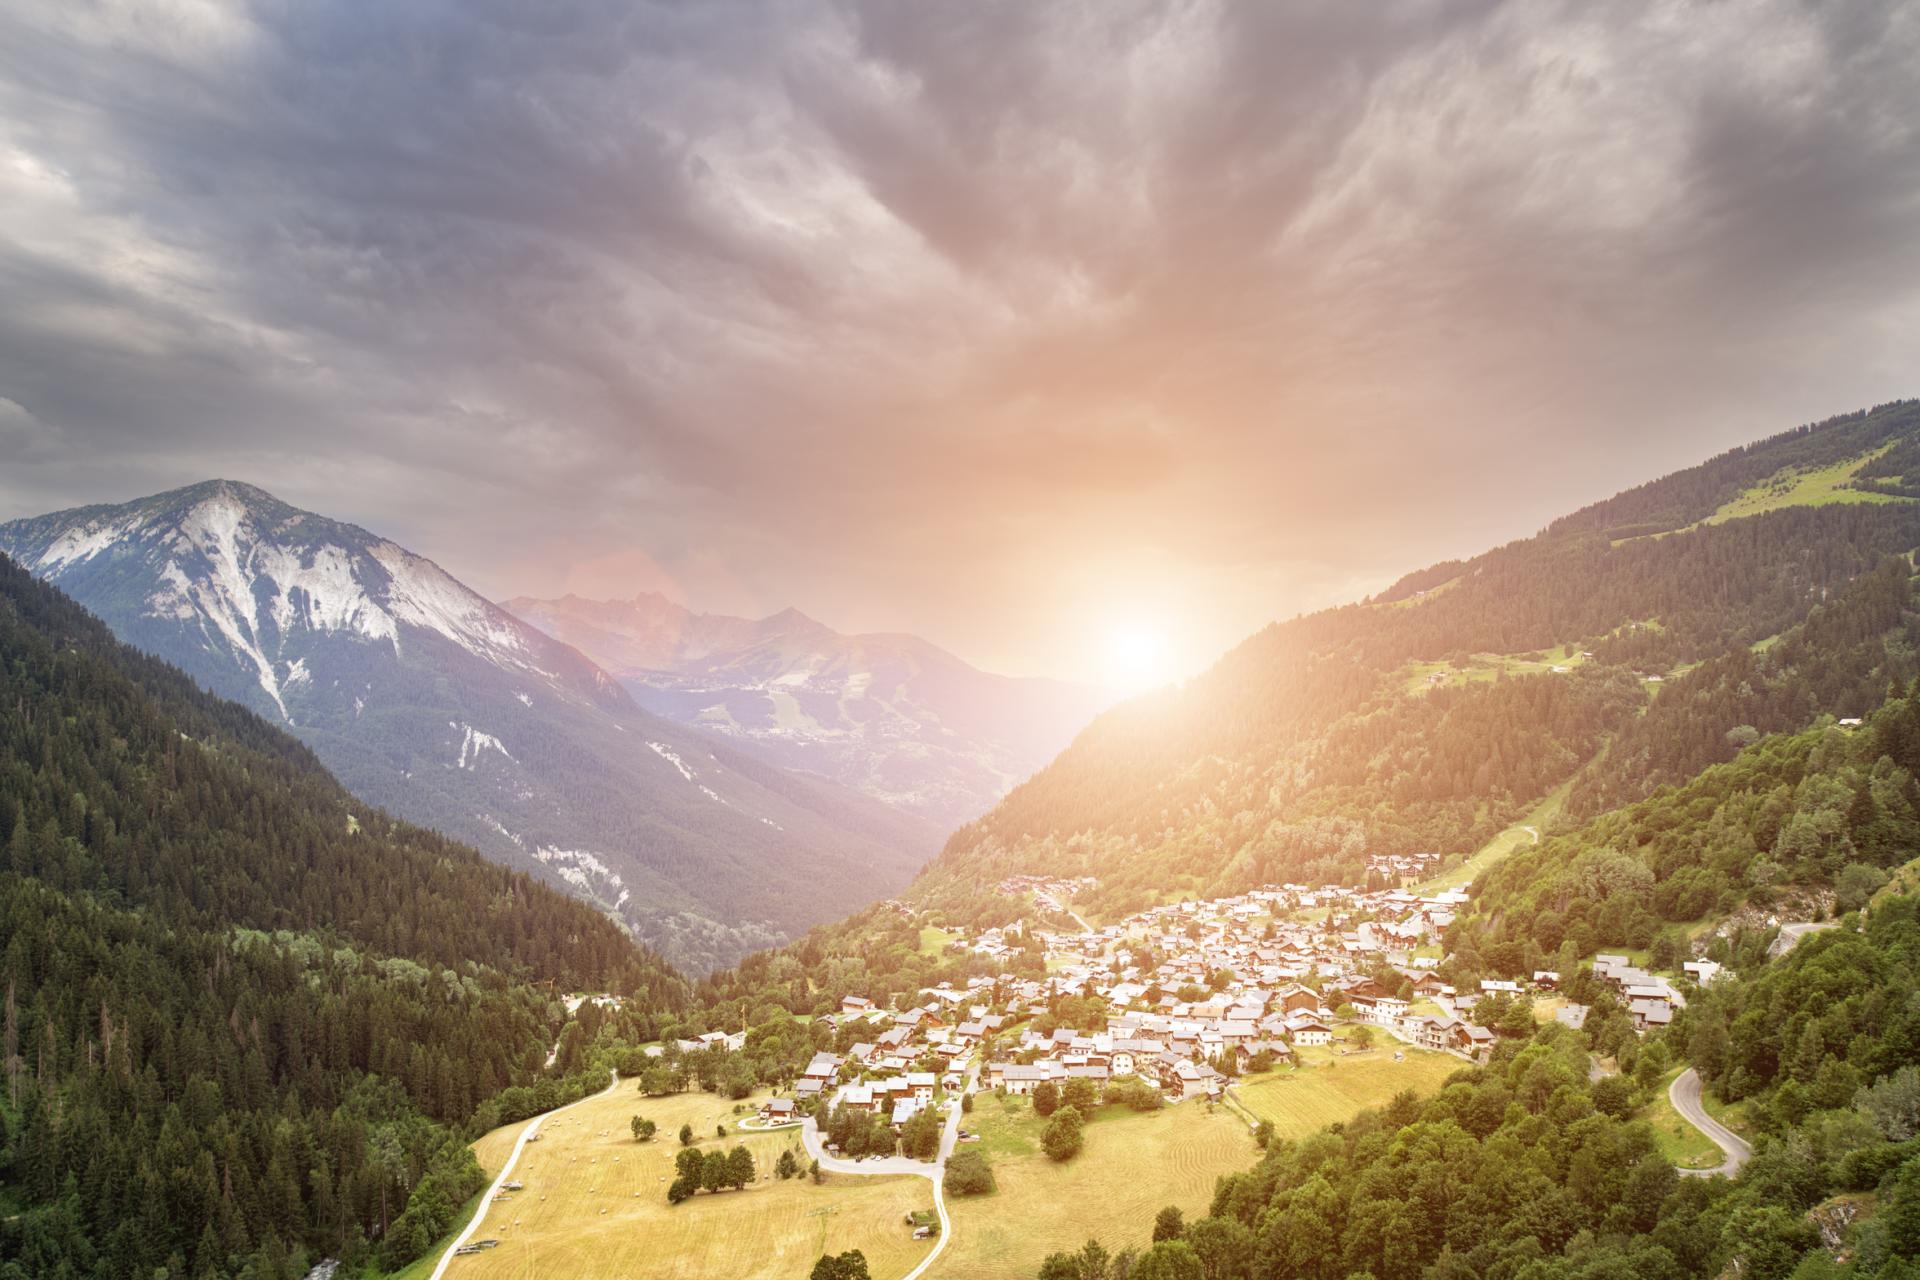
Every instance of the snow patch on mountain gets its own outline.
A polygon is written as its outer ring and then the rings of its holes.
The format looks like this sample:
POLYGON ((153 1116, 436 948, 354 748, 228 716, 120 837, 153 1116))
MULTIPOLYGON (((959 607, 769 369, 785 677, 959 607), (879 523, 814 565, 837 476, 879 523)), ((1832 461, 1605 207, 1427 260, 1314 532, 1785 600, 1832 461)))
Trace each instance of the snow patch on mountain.
POLYGON ((540 844, 533 853, 537 860, 552 867, 556 875, 577 888, 590 893, 594 891, 594 881, 599 881, 605 888, 620 891, 614 906, 622 905, 630 896, 619 874, 611 870, 599 856, 587 850, 571 850, 540 844))
POLYGON ((478 769, 484 751, 496 751, 511 762, 514 758, 497 737, 467 725, 449 721, 449 727, 463 732, 456 767, 462 769, 478 769))
POLYGON ((685 779, 689 781, 695 781, 695 774, 676 752, 665 744, 649 740, 646 745, 657 754, 674 765, 685 779))
POLYGON ((491 813, 481 813, 480 818, 483 823, 498 834, 521 848, 525 848, 525 842, 523 838, 509 829, 491 813))
POLYGON ((497 663, 503 659, 552 679, 552 673, 541 671, 531 663, 522 629, 505 614, 433 563, 384 540, 371 546, 370 554, 389 575, 388 606, 399 621, 436 632, 475 655, 497 663))
POLYGON ((95 521, 63 532, 36 561, 33 568, 43 575, 73 564, 89 560, 112 546, 123 536, 139 525, 139 520, 95 521))

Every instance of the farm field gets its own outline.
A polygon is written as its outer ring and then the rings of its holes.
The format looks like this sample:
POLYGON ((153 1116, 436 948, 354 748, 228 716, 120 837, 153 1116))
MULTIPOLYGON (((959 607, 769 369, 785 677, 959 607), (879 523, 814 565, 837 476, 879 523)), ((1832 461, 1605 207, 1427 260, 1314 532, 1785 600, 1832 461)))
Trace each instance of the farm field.
POLYGON ((1297 1138, 1325 1126, 1350 1119, 1360 1111, 1385 1105, 1396 1093, 1410 1089, 1422 1096, 1436 1092, 1448 1076, 1468 1065, 1452 1055, 1404 1047, 1394 1041, 1363 1053, 1328 1058, 1311 1050, 1303 1051, 1303 1066, 1283 1069, 1235 1087, 1233 1096, 1255 1116, 1271 1122, 1279 1138, 1297 1138), (1396 1051, 1406 1055, 1403 1061, 1392 1060, 1396 1051))
POLYGON ((967 1123, 983 1136, 979 1149, 992 1161, 997 1191, 984 1196, 947 1198, 953 1229, 946 1251, 928 1274, 928 1280, 997 1280, 1034 1275, 1048 1253, 1078 1249, 1092 1236, 1113 1252, 1126 1247, 1145 1248, 1154 1213, 1170 1203, 1192 1216, 1207 1210, 1217 1176, 1249 1169, 1260 1155, 1243 1121, 1223 1107, 1209 1114, 1204 1104, 1189 1103, 1145 1115, 1120 1108, 1097 1108, 1086 1127, 1084 1151, 1066 1164, 1055 1164, 1040 1151, 1038 1138, 1044 1124, 1025 1100, 982 1093, 967 1123))
MULTIPOLYGON (((738 1277, 742 1280, 781 1280, 806 1274, 821 1253, 861 1249, 876 1280, 896 1280, 928 1253, 930 1242, 913 1240, 904 1220, 909 1211, 932 1210, 932 1184, 920 1177, 829 1177, 824 1185, 775 1179, 772 1168, 783 1148, 799 1146, 797 1129, 755 1134, 734 1132, 734 1102, 699 1092, 649 1100, 625 1083, 614 1096, 585 1104, 543 1123, 540 1141, 528 1144, 512 1176, 526 1188, 493 1205, 475 1239, 500 1239, 500 1246, 453 1260, 448 1280, 533 1280, 537 1277, 738 1277), (702 1150, 746 1145, 755 1155, 759 1177, 744 1190, 699 1194, 677 1207, 665 1202, 682 1124, 692 1124, 702 1150), (637 1113, 657 1122, 659 1135, 645 1144, 633 1142, 628 1119, 637 1113), (713 1135, 722 1122, 731 1130, 724 1140, 713 1135)), ((518 1125, 496 1130, 473 1144, 484 1168, 496 1173, 518 1125)), ((763 1094, 746 1103, 756 1110, 763 1094)))

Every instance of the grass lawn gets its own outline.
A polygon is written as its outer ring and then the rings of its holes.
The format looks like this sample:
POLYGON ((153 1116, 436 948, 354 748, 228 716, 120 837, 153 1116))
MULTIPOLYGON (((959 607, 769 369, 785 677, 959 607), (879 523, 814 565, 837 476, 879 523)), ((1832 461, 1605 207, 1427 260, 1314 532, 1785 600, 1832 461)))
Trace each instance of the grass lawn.
POLYGON ((1638 1116, 1651 1124, 1655 1131, 1662 1154, 1679 1168, 1708 1168, 1718 1166, 1725 1156, 1704 1134, 1683 1119, 1673 1108, 1668 1098, 1667 1089, 1683 1068, 1677 1067, 1662 1079, 1653 1100, 1640 1110, 1638 1116))
POLYGON ((1748 1100, 1730 1103, 1721 1100, 1709 1089, 1702 1089, 1702 1104, 1710 1116, 1740 1136, 1752 1139, 1753 1131, 1748 1116, 1748 1100))
POLYGON ((1383 1105, 1399 1092, 1409 1089, 1421 1095, 1435 1093, 1450 1074, 1469 1065, 1448 1054, 1415 1049, 1392 1042, 1361 1053, 1333 1054, 1327 1049, 1301 1050, 1302 1065, 1248 1078, 1235 1088, 1235 1096, 1253 1115, 1271 1122, 1278 1137, 1299 1138, 1327 1125, 1348 1120, 1361 1111, 1383 1105), (1392 1060, 1396 1051, 1405 1055, 1403 1062, 1392 1060))
MULTIPOLYGON (((543 1123, 541 1140, 527 1146, 513 1175, 526 1189, 492 1206, 476 1238, 499 1238, 498 1248, 454 1260, 448 1274, 456 1280, 549 1277, 735 1277, 780 1280, 805 1275, 821 1253, 862 1249, 876 1280, 904 1275, 932 1246, 912 1240, 906 1214, 932 1208, 932 1185, 922 1177, 830 1177, 824 1185, 774 1179, 772 1169, 782 1149, 800 1146, 797 1129, 714 1138, 716 1123, 735 1128, 734 1103, 707 1093, 647 1099, 625 1082, 613 1097, 590 1102, 543 1123), (692 1124, 702 1150, 744 1144, 755 1153, 760 1178, 742 1192, 702 1193, 678 1207, 665 1203, 682 1123, 692 1124), (627 1122, 636 1112, 657 1122, 660 1135, 645 1145, 633 1142, 627 1122)), ((496 1170, 519 1125, 489 1133, 473 1145, 484 1167, 496 1170)))
POLYGON ((1431 894, 1467 885, 1486 870, 1518 849, 1532 845, 1546 826, 1562 809, 1570 793, 1573 779, 1569 778, 1516 823, 1499 833, 1464 863, 1450 870, 1442 872, 1414 887, 1412 891, 1418 894, 1431 894))
POLYGON ((956 935, 948 931, 932 926, 923 926, 920 932, 919 955, 931 957, 939 955, 956 935))
POLYGON ((981 1094, 967 1123, 983 1136, 978 1147, 992 1161, 997 1191, 985 1196, 949 1198, 954 1230, 946 1251, 930 1273, 930 1280, 991 1280, 1032 1276, 1048 1253, 1076 1249, 1095 1237, 1110 1251, 1147 1246, 1154 1213, 1168 1204, 1178 1205, 1189 1217, 1205 1214, 1218 1176, 1250 1169, 1259 1155, 1243 1121, 1226 1109, 1190 1102, 1145 1115, 1120 1108, 1098 1107, 1086 1128, 1084 1151, 1066 1164, 1054 1164, 1038 1148, 1043 1123, 1024 1099, 981 1094))

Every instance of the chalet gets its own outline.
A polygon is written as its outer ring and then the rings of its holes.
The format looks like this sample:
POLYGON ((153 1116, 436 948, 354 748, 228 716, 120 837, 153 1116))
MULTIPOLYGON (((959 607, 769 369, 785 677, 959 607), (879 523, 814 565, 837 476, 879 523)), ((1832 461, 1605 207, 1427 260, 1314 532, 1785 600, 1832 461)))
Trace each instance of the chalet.
POLYGON ((1629 1002, 1629 1012, 1637 1033, 1670 1025, 1675 1017, 1672 1005, 1664 1000, 1652 999, 1634 999, 1629 1002))
POLYGON ((1241 1043, 1235 1049, 1237 1067, 1244 1071, 1251 1060, 1256 1056, 1264 1052, 1270 1056, 1276 1064, 1284 1064, 1292 1058, 1291 1051, 1285 1041, 1269 1039, 1257 1039, 1241 1043))
POLYGON ((844 997, 841 1002, 841 1010, 842 1014, 861 1015, 873 1012, 875 1008, 873 1001, 859 996, 849 995, 844 997))
POLYGON ((1494 1034, 1485 1027, 1470 1023, 1458 1022, 1451 1028, 1449 1048, 1464 1054, 1477 1062, 1484 1062, 1494 1046, 1494 1034))
POLYGON ((906 1077, 906 1081, 915 1101, 922 1106, 932 1103, 936 1085, 936 1075, 931 1072, 911 1072, 906 1077))
POLYGON ((797 1113, 794 1101, 787 1098, 777 1098, 768 1100, 762 1107, 760 1113, 762 1120, 771 1123, 784 1123, 796 1118, 797 1113))
POLYGON ((1318 1019, 1301 1016, 1288 1020, 1287 1024, 1289 1036, 1293 1044, 1307 1047, 1328 1045, 1332 1038, 1332 1029, 1330 1025, 1318 1019))
POLYGON ((1047 1067, 1040 1064, 1006 1064, 1000 1071, 1000 1086, 1009 1094, 1019 1096, 1028 1095, 1042 1082, 1052 1078, 1052 1073, 1047 1067))
POLYGON ((1721 975, 1723 967, 1714 961, 1701 959, 1683 962, 1682 971, 1693 979, 1701 987, 1709 986, 1721 975))

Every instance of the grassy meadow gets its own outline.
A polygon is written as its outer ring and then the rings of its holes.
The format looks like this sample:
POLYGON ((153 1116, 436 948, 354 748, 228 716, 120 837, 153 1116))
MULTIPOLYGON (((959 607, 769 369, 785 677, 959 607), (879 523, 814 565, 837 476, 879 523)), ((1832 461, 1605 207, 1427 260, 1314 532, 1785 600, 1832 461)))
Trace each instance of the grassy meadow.
POLYGON ((1233 1089, 1236 1100, 1257 1118, 1271 1122, 1278 1138, 1299 1138, 1327 1125, 1345 1121, 1364 1110, 1380 1107, 1404 1089, 1423 1095, 1436 1092, 1448 1076, 1468 1065, 1452 1055, 1407 1047, 1385 1038, 1377 1047, 1359 1052, 1334 1053, 1330 1048, 1300 1050, 1301 1065, 1245 1079, 1233 1089), (1404 1054, 1403 1061, 1394 1061, 1394 1053, 1404 1054))
MULTIPOLYGON (((513 1175, 526 1189, 492 1205, 477 1236, 503 1242, 492 1250, 455 1259, 447 1274, 453 1280, 524 1280, 561 1275, 589 1280, 628 1276, 778 1280, 805 1275, 821 1252, 864 1251, 875 1280, 901 1277, 930 1250, 930 1242, 912 1240, 906 1214, 932 1210, 932 1185, 924 1178, 831 1176, 818 1186, 803 1178, 785 1182, 773 1178, 773 1166, 783 1148, 800 1146, 797 1129, 758 1134, 734 1132, 734 1103, 702 1092, 648 1100, 626 1082, 614 1096, 588 1103, 543 1122, 540 1141, 527 1145, 513 1175), (665 1202, 682 1123, 693 1125, 701 1150, 745 1144, 755 1154, 760 1176, 746 1190, 701 1194, 676 1207, 665 1202), (658 1123, 658 1136, 644 1144, 633 1142, 628 1121, 636 1112, 658 1123), (713 1136, 721 1122, 731 1131, 725 1140, 713 1136)), ((520 1126, 498 1129, 473 1144, 483 1167, 496 1174, 520 1126)), ((419 1274, 430 1274, 437 1253, 419 1274)))
POLYGON ((1033 1275, 1048 1253, 1078 1249, 1091 1236, 1111 1250, 1145 1247, 1154 1213, 1170 1203, 1191 1215, 1205 1213, 1219 1175, 1247 1170, 1259 1157, 1246 1124, 1229 1110, 1192 1102, 1146 1114, 1111 1107, 1098 1107, 1086 1127, 1084 1151, 1068 1163, 1055 1164, 1040 1151, 1039 1136, 1045 1125, 1025 1099, 981 1094, 967 1123, 983 1137, 978 1147, 992 1161, 997 1190, 983 1197, 949 1197, 953 1235, 928 1280, 996 1280, 1033 1275))

